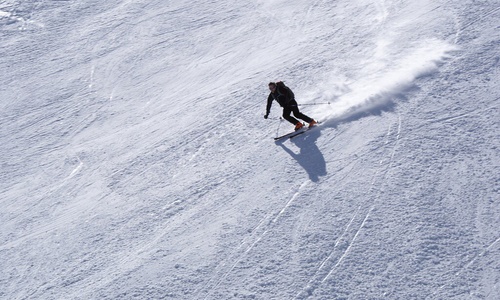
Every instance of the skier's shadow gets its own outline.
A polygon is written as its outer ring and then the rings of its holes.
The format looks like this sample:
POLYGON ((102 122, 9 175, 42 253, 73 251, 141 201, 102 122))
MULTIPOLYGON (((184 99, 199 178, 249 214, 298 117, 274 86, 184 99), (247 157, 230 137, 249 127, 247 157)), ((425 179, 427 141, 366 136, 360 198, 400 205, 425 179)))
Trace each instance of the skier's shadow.
POLYGON ((297 153, 286 147, 285 142, 288 139, 276 141, 276 144, 280 146, 303 167, 308 174, 311 181, 315 182, 319 182, 319 177, 327 174, 326 169, 326 163, 323 155, 317 146, 316 141, 321 134, 319 127, 289 140, 301 150, 297 153))

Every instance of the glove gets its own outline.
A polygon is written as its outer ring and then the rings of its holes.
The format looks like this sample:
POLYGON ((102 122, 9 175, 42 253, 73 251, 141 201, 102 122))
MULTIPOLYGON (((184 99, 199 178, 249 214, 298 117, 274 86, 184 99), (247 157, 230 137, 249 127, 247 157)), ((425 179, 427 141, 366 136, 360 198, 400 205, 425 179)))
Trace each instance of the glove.
POLYGON ((265 114, 264 117, 266 119, 268 119, 268 114, 265 114))

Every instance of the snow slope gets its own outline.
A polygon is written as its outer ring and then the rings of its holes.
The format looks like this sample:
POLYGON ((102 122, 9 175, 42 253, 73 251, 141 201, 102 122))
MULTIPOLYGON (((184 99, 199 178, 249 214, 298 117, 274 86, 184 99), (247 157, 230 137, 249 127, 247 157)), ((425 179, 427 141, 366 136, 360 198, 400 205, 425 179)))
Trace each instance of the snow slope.
POLYGON ((499 113, 500 2, 496 0, 432 1, 387 0, 287 1, 159 1, 97 0, 35 1, 6 0, 0 3, 0 110, 0 226, 0 299, 500 299, 499 113), (301 106, 302 112, 325 122, 318 128, 295 139, 274 143, 271 137, 292 130, 291 125, 279 120, 280 110, 275 103, 269 120, 263 120, 268 81, 283 80, 293 89, 300 104, 329 103, 301 106))

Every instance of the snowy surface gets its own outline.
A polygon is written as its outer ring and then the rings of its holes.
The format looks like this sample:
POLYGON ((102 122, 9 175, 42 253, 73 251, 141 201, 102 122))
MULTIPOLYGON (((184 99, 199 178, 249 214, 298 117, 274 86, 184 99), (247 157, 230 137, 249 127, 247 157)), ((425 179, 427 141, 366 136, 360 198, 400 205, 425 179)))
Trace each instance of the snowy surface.
POLYGON ((500 299, 500 0, 381 0, 293 1, 275 0, 229 1, 94 0, 36 1, 7 0, 0 3, 0 227, 0 299, 500 299), (279 120, 280 110, 276 103, 268 120, 263 120, 268 81, 284 80, 302 104, 331 103, 301 106, 303 113, 324 121, 320 127, 294 139, 275 143, 272 137, 293 130, 291 125, 279 120))

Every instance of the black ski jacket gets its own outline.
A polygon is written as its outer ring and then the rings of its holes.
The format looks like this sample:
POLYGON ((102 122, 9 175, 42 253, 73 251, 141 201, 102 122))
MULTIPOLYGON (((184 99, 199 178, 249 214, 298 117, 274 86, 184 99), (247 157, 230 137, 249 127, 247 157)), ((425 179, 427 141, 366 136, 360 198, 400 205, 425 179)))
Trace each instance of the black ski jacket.
POLYGON ((295 102, 294 95, 294 94, 291 89, 285 86, 286 87, 282 88, 277 87, 274 92, 272 92, 269 94, 267 102, 266 113, 269 115, 273 100, 275 100, 279 103, 281 107, 286 107, 295 102))

